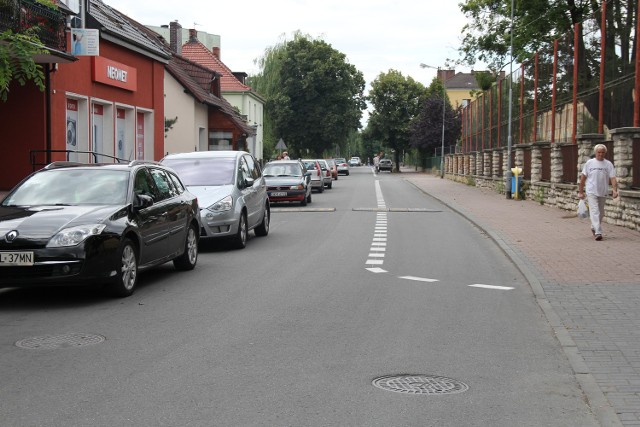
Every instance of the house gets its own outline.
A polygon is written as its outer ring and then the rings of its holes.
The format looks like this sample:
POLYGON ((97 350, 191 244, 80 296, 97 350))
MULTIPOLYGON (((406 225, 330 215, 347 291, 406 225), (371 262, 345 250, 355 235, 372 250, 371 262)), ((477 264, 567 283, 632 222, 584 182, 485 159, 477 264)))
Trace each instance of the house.
POLYGON ((455 72, 455 70, 447 69, 438 70, 437 78, 444 82, 446 92, 453 108, 456 109, 466 104, 473 97, 470 92, 480 90, 480 86, 476 80, 476 72, 472 70, 470 73, 455 72))
MULTIPOLYGON (((170 45, 181 45, 181 55, 190 60, 218 73, 220 77, 220 84, 221 96, 239 111, 249 126, 253 127, 255 136, 247 139, 247 150, 253 154, 259 160, 263 159, 263 120, 265 100, 245 84, 246 74, 241 72, 232 72, 221 60, 219 47, 215 45, 210 49, 198 39, 198 33, 193 29, 189 29, 189 38, 187 42, 182 44, 179 38, 182 33, 182 27, 175 21, 170 23, 170 45)), ((219 134, 217 136, 219 148, 224 148, 226 144, 231 147, 235 142, 228 142, 229 135, 219 134)))

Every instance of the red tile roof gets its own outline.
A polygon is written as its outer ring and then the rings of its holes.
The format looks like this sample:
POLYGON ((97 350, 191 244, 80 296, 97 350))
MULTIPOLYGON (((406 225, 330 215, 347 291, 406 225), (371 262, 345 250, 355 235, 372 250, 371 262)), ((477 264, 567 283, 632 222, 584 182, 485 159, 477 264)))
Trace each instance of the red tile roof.
POLYGON ((182 55, 190 60, 214 71, 221 75, 221 88, 222 92, 250 92, 251 88, 242 83, 234 76, 232 71, 211 51, 198 40, 189 40, 182 48, 182 55))

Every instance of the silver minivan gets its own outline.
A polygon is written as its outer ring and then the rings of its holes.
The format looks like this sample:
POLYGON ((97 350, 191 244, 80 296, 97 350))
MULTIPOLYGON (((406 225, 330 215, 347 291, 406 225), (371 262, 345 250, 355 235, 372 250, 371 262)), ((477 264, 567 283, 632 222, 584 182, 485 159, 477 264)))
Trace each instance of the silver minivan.
POLYGON ((246 246, 249 230, 254 230, 256 236, 265 236, 269 233, 270 217, 270 206, 266 186, 259 163, 251 154, 243 151, 203 151, 187 153, 169 154, 159 162, 175 170, 189 191, 197 196, 200 209, 201 230, 200 239, 217 238, 229 238, 235 248, 241 249, 246 246))

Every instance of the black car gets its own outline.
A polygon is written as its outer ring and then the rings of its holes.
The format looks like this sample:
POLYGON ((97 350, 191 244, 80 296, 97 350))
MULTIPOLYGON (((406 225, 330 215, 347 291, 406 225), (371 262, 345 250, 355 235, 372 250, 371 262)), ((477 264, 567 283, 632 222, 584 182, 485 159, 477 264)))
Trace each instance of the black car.
POLYGON ((6 287, 106 283, 109 290, 116 296, 130 296, 135 289, 139 271, 170 261, 180 270, 192 270, 198 259, 199 213, 197 198, 187 191, 175 172, 154 162, 135 161, 128 164, 84 164, 64 162, 55 162, 25 178, 0 203, 0 287, 6 287))
POLYGON ((268 196, 271 203, 288 202, 299 202, 303 207, 312 202, 312 197, 311 172, 308 172, 302 162, 295 160, 279 160, 268 163, 264 168, 263 174, 267 188, 268 196))

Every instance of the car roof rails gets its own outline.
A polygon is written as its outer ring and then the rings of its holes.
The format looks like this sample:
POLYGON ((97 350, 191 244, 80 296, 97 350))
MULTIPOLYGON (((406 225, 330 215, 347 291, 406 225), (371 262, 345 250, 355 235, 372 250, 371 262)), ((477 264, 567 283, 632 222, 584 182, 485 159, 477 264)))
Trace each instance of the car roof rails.
POLYGON ((86 166, 86 164, 84 163, 79 162, 63 161, 58 161, 50 163, 43 168, 45 169, 54 169, 67 167, 71 167, 86 166))
POLYGON ((129 161, 128 166, 145 165, 145 164, 150 165, 160 165, 162 164, 156 161, 146 160, 134 160, 130 162, 129 161))

